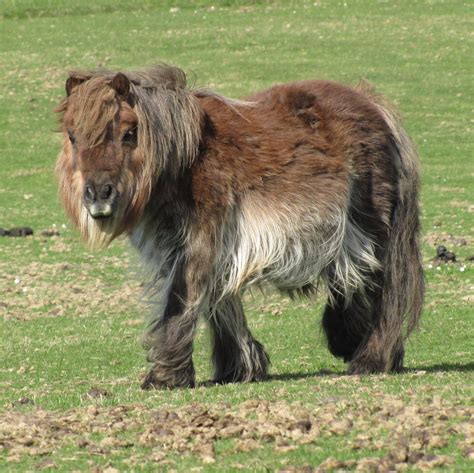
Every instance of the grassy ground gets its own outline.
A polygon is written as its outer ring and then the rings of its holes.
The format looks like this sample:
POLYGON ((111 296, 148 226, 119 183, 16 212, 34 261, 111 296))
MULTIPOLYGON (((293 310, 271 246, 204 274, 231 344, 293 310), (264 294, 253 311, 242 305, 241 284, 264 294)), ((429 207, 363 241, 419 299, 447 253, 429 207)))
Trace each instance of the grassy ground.
POLYGON ((0 354, 0 471, 44 469, 109 471, 170 469, 219 471, 240 469, 298 471, 345 469, 371 470, 444 468, 454 471, 473 469, 473 331, 474 268, 467 258, 473 254, 474 216, 472 146, 472 5, 463 1, 333 2, 225 2, 226 6, 206 6, 206 2, 113 2, 19 1, 10 0, 0 3, 0 227, 31 226, 36 235, 26 238, 0 238, 0 354), (159 60, 174 63, 188 71, 191 83, 208 85, 236 98, 278 82, 315 77, 354 83, 365 77, 399 105, 422 157, 424 171, 422 197, 426 277, 428 288, 422 326, 407 346, 406 373, 395 376, 345 377, 343 364, 328 354, 317 323, 321 305, 290 301, 277 295, 247 297, 246 306, 253 332, 266 346, 272 358, 271 378, 266 382, 246 385, 206 386, 209 375, 207 334, 202 328, 197 341, 195 360, 200 384, 196 389, 165 392, 140 392, 138 382, 146 367, 139 341, 146 309, 140 302, 140 274, 133 253, 122 240, 98 255, 85 250, 58 205, 52 171, 60 142, 52 109, 62 96, 67 69, 102 67, 127 68, 151 64, 159 60), (443 244, 458 255, 457 263, 437 265, 431 262, 436 244, 443 244), (40 235, 43 230, 57 229, 59 236, 40 235))

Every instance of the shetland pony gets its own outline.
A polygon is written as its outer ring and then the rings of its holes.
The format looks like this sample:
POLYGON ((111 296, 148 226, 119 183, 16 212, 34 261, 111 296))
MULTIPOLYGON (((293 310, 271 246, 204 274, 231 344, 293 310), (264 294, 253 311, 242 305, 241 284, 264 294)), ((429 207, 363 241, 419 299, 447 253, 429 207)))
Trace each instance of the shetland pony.
POLYGON ((119 235, 126 234, 150 271, 155 313, 144 340, 152 367, 143 380, 142 388, 192 387, 196 383, 191 352, 199 315, 205 318, 213 334, 214 381, 218 382, 256 381, 265 378, 270 360, 262 345, 251 335, 240 298, 247 287, 269 283, 289 295, 311 296, 322 285, 328 297, 322 320, 330 352, 348 363, 348 373, 363 374, 402 370, 405 340, 420 319, 424 288, 419 248, 418 157, 394 110, 366 84, 353 88, 331 82, 311 80, 278 85, 240 101, 227 98, 211 90, 186 88, 185 72, 173 66, 161 65, 147 69, 129 72, 96 71, 71 73, 66 83, 66 96, 57 109, 65 141, 56 166, 61 198, 70 217, 91 247, 104 247, 119 235))

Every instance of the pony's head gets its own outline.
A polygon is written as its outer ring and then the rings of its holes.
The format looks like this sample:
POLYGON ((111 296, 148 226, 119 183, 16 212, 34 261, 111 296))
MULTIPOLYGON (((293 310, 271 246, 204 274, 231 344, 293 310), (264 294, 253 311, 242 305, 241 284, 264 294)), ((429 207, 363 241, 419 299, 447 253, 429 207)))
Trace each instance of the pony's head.
POLYGON ((117 236, 132 229, 141 218, 159 177, 168 174, 171 179, 191 163, 197 153, 200 127, 200 115, 197 105, 185 87, 185 76, 179 69, 168 66, 159 66, 153 69, 134 73, 114 73, 108 72, 72 73, 66 82, 66 97, 57 108, 64 138, 63 147, 58 159, 56 169, 59 180, 60 194, 67 212, 86 240, 93 247, 104 247, 117 236))

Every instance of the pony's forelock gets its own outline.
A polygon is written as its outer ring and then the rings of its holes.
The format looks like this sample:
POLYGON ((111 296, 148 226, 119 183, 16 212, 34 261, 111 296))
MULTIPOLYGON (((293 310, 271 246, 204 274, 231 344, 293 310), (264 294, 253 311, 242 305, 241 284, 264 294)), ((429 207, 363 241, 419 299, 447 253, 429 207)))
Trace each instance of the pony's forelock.
MULTIPOLYGON (((130 94, 132 98, 133 109, 138 121, 138 144, 134 154, 136 162, 130 164, 130 168, 122 170, 122 182, 125 189, 122 196, 122 210, 115 221, 111 223, 95 222, 88 214, 82 203, 81 187, 77 182, 71 186, 71 182, 78 179, 72 168, 71 148, 66 138, 56 169, 60 184, 60 193, 66 210, 87 242, 94 247, 105 247, 121 232, 131 230, 143 213, 159 177, 164 174, 175 176, 191 165, 198 152, 202 117, 192 92, 186 88, 186 77, 183 71, 173 66, 159 65, 146 69, 124 73, 130 82, 130 94)), ((56 108, 64 132, 70 123, 91 149, 107 140, 109 126, 116 118, 121 107, 126 106, 111 85, 115 72, 103 70, 99 71, 82 71, 71 73, 80 79, 69 95, 56 108)))

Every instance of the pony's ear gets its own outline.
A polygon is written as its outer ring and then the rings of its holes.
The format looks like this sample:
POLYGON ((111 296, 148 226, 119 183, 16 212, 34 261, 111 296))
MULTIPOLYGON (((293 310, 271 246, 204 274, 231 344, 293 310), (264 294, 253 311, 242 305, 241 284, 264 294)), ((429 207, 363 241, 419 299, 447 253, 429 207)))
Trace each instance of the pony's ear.
POLYGON ((89 79, 91 77, 84 74, 71 72, 69 77, 66 81, 65 89, 66 89, 67 96, 70 96, 73 90, 78 86, 89 79))
POLYGON ((130 82, 128 78, 124 74, 119 72, 112 78, 110 86, 117 92, 119 96, 123 97, 126 100, 130 92, 130 82))

